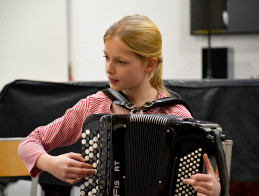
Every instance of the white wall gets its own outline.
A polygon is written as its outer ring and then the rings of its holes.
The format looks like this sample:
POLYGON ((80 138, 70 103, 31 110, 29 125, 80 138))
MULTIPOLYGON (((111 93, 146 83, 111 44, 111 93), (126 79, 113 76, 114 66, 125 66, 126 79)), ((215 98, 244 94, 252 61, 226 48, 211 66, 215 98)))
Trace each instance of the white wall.
POLYGON ((66 1, 62 0, 9 0, 0 0, 0 90, 3 86, 3 85, 16 79, 46 80, 57 81, 67 81, 67 53, 66 20, 66 1))
MULTIPOLYGON (((108 1, 104 0, 93 1, 85 0, 36 0, 32 1, 28 0, 0 0, 0 89, 7 83, 17 79, 26 79, 52 81, 67 81, 68 60, 71 59, 73 71, 73 78, 77 81, 86 81, 107 80, 104 71, 103 46, 103 42, 102 38, 105 31, 111 24, 125 15, 137 13, 149 16, 157 25, 160 29, 163 37, 164 79, 201 79, 201 48, 207 46, 207 40, 206 36, 194 36, 189 33, 190 20, 189 16, 190 10, 190 0, 164 0, 160 1, 154 0, 133 0, 129 1, 117 0, 112 0, 108 1), (69 6, 69 12, 66 13, 66 9, 67 1, 69 6), (67 32, 67 24, 69 28, 67 32)), ((233 48, 234 54, 234 79, 253 78, 259 78, 259 35, 221 35, 219 36, 212 36, 212 47, 228 47, 233 48)))
MULTIPOLYGON (((83 81, 90 80, 105 80, 103 53, 103 42, 102 37, 105 31, 111 24, 125 15, 137 13, 149 16, 157 25, 161 31, 163 39, 164 73, 163 75, 164 79, 200 79, 202 74, 201 61, 201 48, 207 46, 207 36, 196 36, 190 35, 190 0, 164 0, 160 1, 154 0, 139 0, 124 1, 118 0, 104 1, 92 1, 78 0, 71 3, 71 21, 72 25, 71 32, 72 47, 71 52, 71 58, 73 66, 74 75, 74 79, 83 81)), ((255 35, 224 35, 212 36, 212 47, 228 47, 233 49, 234 55, 234 67, 233 78, 237 79, 252 78, 259 78, 259 34, 255 35)))

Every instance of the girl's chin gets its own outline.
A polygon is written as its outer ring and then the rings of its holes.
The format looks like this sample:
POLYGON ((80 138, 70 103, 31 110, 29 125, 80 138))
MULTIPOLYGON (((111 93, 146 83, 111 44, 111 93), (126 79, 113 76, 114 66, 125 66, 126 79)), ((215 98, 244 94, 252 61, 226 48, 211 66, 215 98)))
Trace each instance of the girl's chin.
POLYGON ((110 83, 110 88, 116 91, 121 91, 123 89, 119 87, 110 83))

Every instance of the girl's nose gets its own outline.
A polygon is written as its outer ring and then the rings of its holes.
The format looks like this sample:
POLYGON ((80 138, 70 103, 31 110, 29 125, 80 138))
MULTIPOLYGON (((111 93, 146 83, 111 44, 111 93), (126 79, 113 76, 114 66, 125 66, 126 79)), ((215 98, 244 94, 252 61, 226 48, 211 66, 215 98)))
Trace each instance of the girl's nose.
POLYGON ((113 64, 112 61, 107 61, 106 64, 106 68, 105 66, 106 70, 106 73, 112 74, 115 73, 115 69, 113 64))

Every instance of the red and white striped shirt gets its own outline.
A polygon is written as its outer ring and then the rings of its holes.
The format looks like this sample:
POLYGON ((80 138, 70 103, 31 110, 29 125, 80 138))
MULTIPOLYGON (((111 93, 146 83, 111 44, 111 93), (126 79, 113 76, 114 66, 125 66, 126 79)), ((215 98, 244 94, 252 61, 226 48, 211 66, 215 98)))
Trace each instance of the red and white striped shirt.
MULTIPOLYGON (((70 145, 76 142, 81 137, 82 127, 84 121, 89 115, 99 113, 112 113, 111 110, 112 101, 101 91, 86 98, 81 100, 73 107, 67 110, 63 116, 57 119, 51 123, 45 126, 38 127, 25 138, 21 141, 19 145, 18 152, 24 163, 27 169, 34 178, 36 176, 42 171, 35 167, 36 162, 40 155, 49 151, 57 147, 70 145)), ((192 118, 190 112, 182 105, 178 104, 171 107, 166 107, 154 108, 144 113, 146 114, 169 114, 188 118, 192 118)), ((165 97, 166 95, 159 91, 158 92, 158 99, 165 97)))

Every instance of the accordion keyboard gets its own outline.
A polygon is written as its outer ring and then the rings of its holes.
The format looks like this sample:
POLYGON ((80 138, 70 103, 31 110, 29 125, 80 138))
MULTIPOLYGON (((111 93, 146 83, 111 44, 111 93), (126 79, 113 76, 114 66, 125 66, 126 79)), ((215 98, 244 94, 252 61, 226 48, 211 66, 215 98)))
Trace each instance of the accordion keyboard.
POLYGON ((192 186, 184 184, 182 181, 184 181, 182 180, 190 177, 190 176, 201 172, 202 168, 202 148, 198 148, 198 149, 182 157, 178 160, 178 169, 176 179, 175 187, 174 192, 174 196, 192 196, 197 195, 197 192, 194 190, 192 186))
MULTIPOLYGON (((94 131, 92 131, 89 129, 86 130, 86 131, 82 133, 82 141, 81 139, 82 147, 82 154, 85 160, 92 165, 94 169, 98 169, 97 168, 99 161, 99 153, 97 149, 98 149, 99 134, 94 131)), ((97 174, 94 174, 94 175, 90 177, 86 177, 84 180, 84 183, 81 183, 80 188, 80 195, 84 196, 85 195, 92 196, 97 194, 99 188, 98 183, 99 185, 97 174)))

